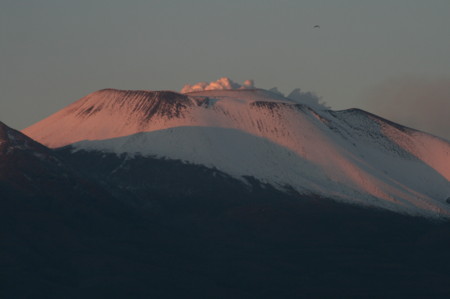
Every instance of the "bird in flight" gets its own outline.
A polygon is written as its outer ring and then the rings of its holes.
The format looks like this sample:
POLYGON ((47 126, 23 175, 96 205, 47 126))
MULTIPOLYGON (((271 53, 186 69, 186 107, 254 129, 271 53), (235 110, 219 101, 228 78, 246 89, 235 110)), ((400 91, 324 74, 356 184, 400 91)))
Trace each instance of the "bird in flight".
POLYGON ((318 25, 316 25, 312 28, 320 28, 320 26, 318 25))

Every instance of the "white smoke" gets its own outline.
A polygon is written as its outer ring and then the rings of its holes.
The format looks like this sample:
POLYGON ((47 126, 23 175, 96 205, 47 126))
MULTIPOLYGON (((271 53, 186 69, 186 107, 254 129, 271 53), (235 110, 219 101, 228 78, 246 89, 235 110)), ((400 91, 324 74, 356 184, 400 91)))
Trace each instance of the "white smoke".
MULTIPOLYGON (((235 82, 229 78, 223 77, 216 81, 210 82, 199 82, 195 84, 191 85, 187 84, 181 89, 181 93, 186 93, 199 91, 212 90, 225 90, 248 89, 253 89, 255 88, 253 80, 245 80, 242 85, 235 82)), ((322 102, 320 97, 315 94, 311 92, 304 92, 299 88, 294 89, 287 97, 275 87, 273 87, 267 91, 269 91, 275 94, 280 95, 287 98, 296 103, 303 104, 311 107, 314 109, 329 109, 326 103, 322 102)))
POLYGON ((198 91, 211 90, 220 90, 243 89, 254 89, 254 84, 253 80, 245 80, 243 84, 241 85, 237 83, 226 77, 222 77, 216 81, 210 82, 199 82, 195 84, 191 85, 187 84, 181 89, 181 93, 186 93, 198 91))
POLYGON ((276 86, 268 90, 269 91, 275 94, 280 95, 294 102, 299 104, 303 104, 311 107, 317 110, 330 109, 330 107, 326 105, 326 103, 322 101, 321 97, 317 96, 315 93, 309 92, 304 92, 299 88, 295 88, 290 94, 286 96, 281 92, 280 92, 276 86))
POLYGON ((268 90, 269 91, 275 94, 280 95, 284 97, 284 94, 283 93, 279 91, 277 87, 274 87, 268 90))
POLYGON ((297 103, 303 104, 312 107, 313 109, 317 109, 321 110, 325 109, 329 109, 331 108, 326 105, 326 103, 322 101, 320 97, 315 94, 311 92, 302 92, 300 88, 296 88, 286 97, 297 103))

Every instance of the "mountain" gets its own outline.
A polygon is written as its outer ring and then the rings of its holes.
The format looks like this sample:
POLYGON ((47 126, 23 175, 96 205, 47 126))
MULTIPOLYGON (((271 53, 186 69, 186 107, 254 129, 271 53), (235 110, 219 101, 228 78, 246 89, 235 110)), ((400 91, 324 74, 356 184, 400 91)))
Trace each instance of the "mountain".
POLYGON ((0 122, 0 193, 3 201, 10 200, 17 202, 17 198, 28 200, 39 198, 41 204, 45 202, 50 205, 68 205, 73 204, 73 201, 78 200, 77 205, 82 206, 90 199, 95 198, 97 202, 104 200, 109 197, 108 192, 100 188, 94 183, 87 180, 80 176, 50 149, 26 136, 20 132, 15 130, 0 122))
POLYGON ((283 190, 249 177, 237 178, 206 166, 157 157, 110 153, 66 147, 52 150, 1 124, 0 183, 0 277, 2 281, 0 292, 1 298, 121 298, 125 297, 142 298, 200 298, 267 298, 330 297, 338 295, 345 297, 358 297, 362 294, 369 294, 373 297, 446 297, 450 294, 449 221, 408 216, 379 209, 341 203, 330 199, 283 190))
POLYGON ((113 232, 118 236, 131 230, 129 225, 134 225, 136 216, 132 217, 129 207, 115 198, 97 183, 81 176, 52 150, 0 122, 0 266, 0 277, 3 283, 0 289, 0 297, 5 298, 54 297, 67 297, 67 293, 73 293, 74 283, 81 272, 86 270, 84 263, 92 257, 100 257, 105 253, 94 248, 100 244, 96 240, 102 240, 113 232))
POLYGON ((51 148, 70 146, 71 151, 80 151, 124 154, 128 157, 154 158, 176 160, 217 170, 247 184, 247 178, 252 178, 283 192, 294 192, 301 195, 328 198, 345 202, 386 209, 397 212, 430 217, 449 217, 450 205, 445 201, 450 195, 450 145, 447 141, 419 131, 404 127, 364 111, 356 109, 333 111, 292 100, 277 93, 259 89, 221 90, 203 90, 184 94, 168 91, 129 91, 106 89, 92 93, 45 119, 23 130, 25 134, 51 148))
MULTIPOLYGON (((262 90, 212 91, 184 95, 171 92, 124 92, 107 90, 92 94, 90 104, 99 103, 83 115, 77 103, 44 121, 31 131, 47 140, 36 138, 45 144, 56 143, 49 148, 2 124, 0 128, 0 274, 0 297, 5 298, 180 298, 235 298, 362 297, 448 297, 450 293, 450 221, 428 210, 414 209, 410 214, 432 216, 433 218, 411 216, 407 209, 374 209, 363 191, 346 200, 340 197, 350 188, 345 185, 335 196, 326 190, 326 163, 320 164, 312 151, 322 149, 316 145, 333 146, 324 153, 359 154, 367 156, 366 170, 375 171, 374 159, 379 155, 395 166, 409 167, 408 172, 422 169, 429 178, 429 183, 439 187, 439 165, 431 170, 445 141, 397 125, 360 110, 336 112, 312 108, 262 90), (382 125, 403 137, 391 142, 382 129, 382 125), (167 129, 134 132, 158 124, 167 129), (305 144, 295 143, 292 138, 303 134, 305 144), (96 140, 77 142, 89 134, 96 140), (436 146, 429 157, 428 143, 436 146), (297 145, 304 145, 304 152, 297 153, 297 145), (350 152, 348 142, 355 142, 354 150, 350 152), (279 144, 291 141, 292 149, 279 144), (271 168, 279 178, 269 176, 271 168), (110 93, 120 95, 111 101, 110 93)), ((415 181, 413 175, 399 169, 392 178, 415 181)))
POLYGON ((50 185, 48 190, 53 190, 52 186, 71 185, 68 172, 57 157, 53 155, 52 151, 21 133, 11 128, 0 122, 0 181, 2 185, 1 191, 4 199, 7 190, 11 192, 17 192, 24 195, 29 194, 45 193, 44 185, 50 185))

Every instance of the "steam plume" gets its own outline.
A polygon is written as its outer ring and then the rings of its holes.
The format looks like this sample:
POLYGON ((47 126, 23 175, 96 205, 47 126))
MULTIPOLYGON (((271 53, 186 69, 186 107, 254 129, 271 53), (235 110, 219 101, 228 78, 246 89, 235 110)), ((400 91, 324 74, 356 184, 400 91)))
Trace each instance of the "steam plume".
POLYGON ((199 82, 195 84, 191 85, 187 84, 181 89, 181 93, 185 93, 197 91, 212 90, 218 90, 241 89, 250 89, 254 88, 254 84, 253 80, 248 80, 244 81, 243 86, 237 83, 226 77, 222 77, 216 81, 210 82, 199 82))

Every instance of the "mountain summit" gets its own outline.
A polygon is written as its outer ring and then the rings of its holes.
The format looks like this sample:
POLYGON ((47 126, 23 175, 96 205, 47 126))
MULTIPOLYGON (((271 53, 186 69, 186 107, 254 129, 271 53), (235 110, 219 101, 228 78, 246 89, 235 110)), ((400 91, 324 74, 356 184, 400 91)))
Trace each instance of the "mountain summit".
POLYGON ((403 213, 431 216, 450 216, 450 206, 444 201, 450 194, 450 144, 444 140, 394 123, 367 112, 356 109, 333 111, 286 97, 279 93, 260 89, 238 87, 238 89, 220 89, 193 91, 182 93, 167 91, 138 91, 107 89, 92 93, 45 119, 27 128, 23 132, 32 138, 52 148, 70 145, 74 150, 99 151, 127 155, 131 157, 153 157, 176 160, 217 169, 234 177, 244 180, 249 177, 282 190, 323 197, 369 206, 379 207, 403 213))
POLYGON ((0 123, 0 263, 4 268, 0 298, 156 297, 295 298, 310 295, 317 297, 357 297, 363 294, 383 298, 390 294, 396 297, 448 298, 450 293, 449 215, 450 144, 444 140, 400 125, 358 109, 330 111, 312 94, 296 90, 286 97, 275 89, 242 88, 222 79, 220 87, 184 92, 104 89, 90 94, 47 118, 24 130, 29 137, 0 123))

